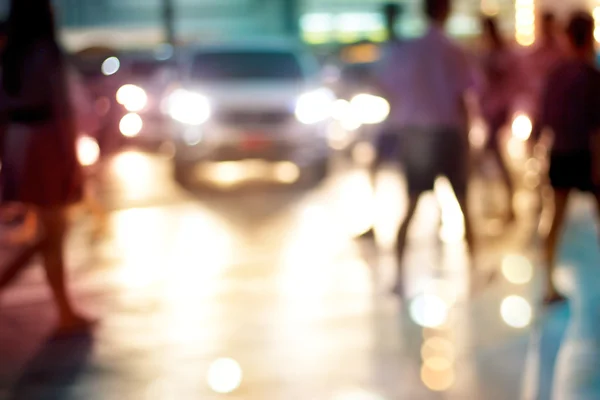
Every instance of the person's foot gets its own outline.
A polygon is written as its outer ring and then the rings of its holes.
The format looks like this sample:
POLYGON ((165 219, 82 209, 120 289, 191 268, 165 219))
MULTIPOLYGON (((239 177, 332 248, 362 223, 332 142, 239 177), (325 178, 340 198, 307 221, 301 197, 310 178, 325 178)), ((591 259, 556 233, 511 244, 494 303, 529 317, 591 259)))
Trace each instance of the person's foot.
POLYGON ((77 335, 82 334, 89 333, 96 323, 96 321, 76 314, 66 316, 62 317, 58 326, 55 332, 55 336, 64 336, 77 335))
POLYGON ((568 299, 557 291, 558 290, 551 289, 553 290, 548 291, 546 295, 544 297, 542 301, 543 305, 546 306, 550 306, 563 303, 567 301, 568 301, 568 299))

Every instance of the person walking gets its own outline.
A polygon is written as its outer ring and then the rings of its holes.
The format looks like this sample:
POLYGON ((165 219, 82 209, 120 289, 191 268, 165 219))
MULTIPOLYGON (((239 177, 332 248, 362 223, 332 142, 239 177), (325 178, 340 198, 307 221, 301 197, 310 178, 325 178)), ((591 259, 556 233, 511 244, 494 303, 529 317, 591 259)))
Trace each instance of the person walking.
POLYGON ((509 168, 503 154, 501 138, 502 129, 508 124, 518 93, 522 89, 521 66, 518 58, 502 37, 494 18, 487 17, 482 20, 484 51, 481 57, 479 69, 483 76, 479 93, 480 110, 488 129, 488 139, 481 158, 479 164, 483 162, 483 157, 491 156, 499 167, 502 180, 506 188, 508 209, 507 221, 512 222, 516 219, 516 215, 513 201, 515 189, 509 168))
MULTIPOLYGON (((393 159, 398 148, 397 132, 392 129, 388 129, 384 124, 382 129, 376 132, 374 141, 375 157, 369 168, 369 178, 374 197, 376 190, 376 181, 379 170, 386 161, 393 159)), ((378 64, 386 64, 387 58, 391 56, 396 48, 402 44, 396 31, 397 22, 402 12, 401 6, 397 3, 385 3, 382 10, 385 22, 387 40, 383 47, 382 54, 382 61, 378 64)), ((362 238, 373 239, 375 236, 374 226, 360 236, 362 238)), ((381 90, 381 85, 377 85, 377 70, 372 78, 375 82, 374 86, 381 90)), ((387 93, 381 93, 385 98, 387 93)))
MULTIPOLYGON (((424 11, 428 21, 428 27, 424 36, 411 42, 406 42, 395 49, 381 69, 379 78, 380 84, 386 92, 392 106, 387 125, 398 132, 400 144, 399 156, 403 166, 407 185, 408 207, 397 236, 398 275, 393 292, 403 296, 402 264, 407 243, 408 231, 422 194, 434 189, 434 185, 438 176, 445 176, 451 184, 463 214, 467 244, 472 261, 475 254, 475 240, 467 198, 469 171, 469 153, 468 124, 470 109, 467 95, 474 89, 474 68, 465 52, 444 33, 444 26, 451 10, 450 0, 424 0, 424 11)), ((479 281, 480 274, 472 274, 473 282, 479 281)))
POLYGON ((552 215, 552 224, 544 245, 546 266, 545 291, 543 302, 548 305, 564 301, 565 297, 558 290, 553 281, 553 273, 555 269, 557 248, 566 215, 569 197, 573 189, 593 194, 600 212, 600 111, 600 73, 595 66, 594 18, 586 12, 577 12, 572 17, 566 30, 568 41, 568 52, 566 58, 558 64, 548 77, 542 91, 539 120, 541 128, 550 132, 552 139, 548 176, 553 192, 554 205, 552 215))
POLYGON ((2 202, 22 204, 36 213, 42 233, 40 238, 19 255, 3 272, 0 278, 0 292, 7 287, 29 263, 35 255, 41 256, 49 285, 59 312, 59 332, 69 332, 90 326, 88 321, 75 310, 66 286, 64 245, 68 226, 66 208, 82 200, 82 175, 76 152, 76 131, 72 108, 69 99, 66 60, 57 42, 52 10, 50 0, 11 0, 8 22, 8 39, 1 61, 2 72, 0 80, 0 112, 7 120, 6 129, 1 158, 3 163, 0 179, 2 187, 2 202))

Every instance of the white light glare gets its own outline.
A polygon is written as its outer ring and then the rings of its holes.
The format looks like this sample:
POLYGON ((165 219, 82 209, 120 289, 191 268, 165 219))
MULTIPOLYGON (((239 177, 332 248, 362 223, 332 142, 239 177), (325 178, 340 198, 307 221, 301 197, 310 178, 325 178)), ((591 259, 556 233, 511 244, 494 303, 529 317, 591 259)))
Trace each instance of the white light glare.
POLYGON ((133 113, 129 113, 122 118, 119 125, 121 133, 126 137, 136 137, 141 131, 143 127, 143 122, 141 117, 137 114, 133 113))
POLYGON ((298 99, 295 112, 298 120, 302 123, 307 125, 314 124, 324 121, 331 116, 332 109, 335 99, 335 97, 331 91, 327 89, 320 89, 301 95, 298 99))
POLYGON ((527 115, 523 114, 518 114, 514 119, 512 125, 512 132, 514 137, 522 141, 527 141, 531 135, 533 130, 533 125, 531 119, 527 115))
POLYGON ((378 124, 384 122, 387 118, 390 112, 390 106, 387 100, 381 97, 368 94, 358 94, 351 101, 351 114, 357 116, 359 121, 363 124, 378 124))
POLYGON ((169 98, 167 108, 168 114, 176 121, 189 125, 202 125, 210 118, 211 112, 210 104, 207 98, 203 95, 182 89, 177 89, 169 98))
POLYGON ((447 321, 449 314, 449 305, 442 299, 435 295, 420 295, 411 302, 410 309, 410 315, 414 322, 423 327, 432 328, 438 328, 444 325, 447 321))
POLYGON ((99 159, 100 153, 100 149, 97 141, 93 138, 84 135, 79 137, 77 143, 77 153, 80 164, 85 167, 94 165, 99 159))
POLYGON ((210 388, 217 393, 224 394, 231 393, 238 389, 242 381, 243 375, 241 367, 234 359, 222 358, 213 362, 210 367, 208 372, 207 381, 210 388))
POLYGON ((125 107, 128 111, 133 112, 137 112, 142 110, 146 106, 148 99, 146 92, 141 88, 135 85, 128 84, 121 87, 117 92, 116 96, 117 102, 125 107))
POLYGON ((103 75, 108 76, 113 75, 120 70, 120 60, 116 57, 108 57, 103 63, 101 67, 101 72, 102 70, 103 75))
POLYGON ((501 315, 506 324, 515 328, 524 328, 531 324, 533 312, 532 308, 528 301, 521 297, 517 296, 509 296, 502 301, 501 308, 501 315))

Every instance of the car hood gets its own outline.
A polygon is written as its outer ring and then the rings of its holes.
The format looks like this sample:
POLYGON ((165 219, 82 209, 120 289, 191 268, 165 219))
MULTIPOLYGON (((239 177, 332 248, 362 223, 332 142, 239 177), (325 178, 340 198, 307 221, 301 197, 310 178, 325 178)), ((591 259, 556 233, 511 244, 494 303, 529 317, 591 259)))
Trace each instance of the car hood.
POLYGON ((256 83, 238 83, 216 84, 196 84, 186 85, 185 89, 199 93, 207 97, 213 106, 221 108, 239 108, 249 110, 279 109, 284 108, 293 109, 299 96, 317 87, 302 83, 270 83, 258 82, 256 83))

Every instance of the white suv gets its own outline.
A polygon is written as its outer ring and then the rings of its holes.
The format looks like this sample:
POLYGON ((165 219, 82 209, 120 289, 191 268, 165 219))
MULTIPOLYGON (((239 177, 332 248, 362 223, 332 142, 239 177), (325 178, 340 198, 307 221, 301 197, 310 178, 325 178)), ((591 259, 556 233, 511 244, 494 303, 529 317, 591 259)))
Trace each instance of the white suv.
POLYGON ((166 100, 165 110, 174 121, 175 163, 176 176, 181 179, 202 179, 206 177, 227 182, 247 178, 262 178, 270 174, 279 182, 294 183, 308 167, 322 178, 326 172, 328 157, 327 133, 334 96, 332 92, 321 86, 318 64, 309 52, 299 45, 287 43, 270 43, 263 42, 189 48, 181 58, 182 74, 179 85, 166 100), (234 173, 234 164, 240 168, 234 173))

